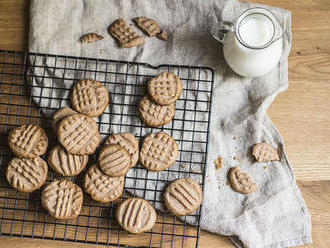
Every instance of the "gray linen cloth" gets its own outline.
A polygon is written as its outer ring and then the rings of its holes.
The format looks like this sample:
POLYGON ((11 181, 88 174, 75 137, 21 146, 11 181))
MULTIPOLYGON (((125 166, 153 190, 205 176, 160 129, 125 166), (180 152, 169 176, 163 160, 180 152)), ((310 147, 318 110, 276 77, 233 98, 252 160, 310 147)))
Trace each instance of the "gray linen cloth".
MULTIPOLYGON (((257 78, 246 78, 236 75, 225 63, 222 52, 222 46, 211 38, 209 33, 211 24, 209 14, 225 20, 231 21, 248 8, 260 5, 229 0, 207 0, 203 1, 191 0, 168 0, 164 1, 140 0, 111 1, 107 0, 31 0, 29 51, 35 52, 147 62, 156 65, 164 63, 209 66, 215 69, 215 82, 213 90, 213 106, 211 110, 211 123, 209 145, 209 154, 207 159, 205 188, 201 224, 203 229, 224 235, 228 235, 237 247, 287 247, 311 242, 311 226, 310 217, 302 196, 296 184, 294 175, 283 146, 283 141, 278 131, 266 114, 266 110, 277 95, 288 88, 288 55, 290 50, 291 36, 290 28, 291 22, 290 12, 282 9, 269 7, 276 15, 284 27, 283 55, 277 67, 268 75, 257 78), (129 20, 137 16, 145 16, 156 19, 160 25, 168 30, 169 38, 166 43, 155 38, 146 38, 146 42, 143 46, 127 49, 119 49, 116 42, 107 32, 108 25, 119 17, 129 20), (239 194, 226 185, 228 169, 239 164, 259 186, 259 190, 249 195, 239 194), (262 164, 256 163, 251 155, 251 148, 256 142, 268 142, 282 149, 281 162, 269 162, 265 170, 262 164), (89 32, 96 32, 104 36, 103 40, 90 45, 83 45, 77 42, 81 35, 89 32), (213 162, 220 154, 224 159, 223 169, 215 170, 213 162), (236 155, 240 161, 231 159, 236 155)), ((41 108, 49 105, 48 100, 36 99, 41 108)), ((34 80, 30 82, 36 85, 52 83, 46 79, 42 81, 34 80)), ((44 63, 53 65, 54 61, 44 61, 44 63)), ((69 88, 73 82, 64 82, 69 88)), ((40 94, 36 90, 31 93, 35 95, 40 94)), ((191 224, 196 220, 188 219, 191 224)), ((55 100, 55 107, 60 106, 55 100)), ((155 177, 151 172, 148 177, 155 177)), ((50 116, 51 112, 43 111, 50 116)), ((128 173, 136 173, 133 169, 128 173)), ((155 206, 161 210, 163 206, 155 206)), ((37 75, 42 71, 33 72, 37 75)), ((127 180, 126 184, 134 183, 127 180)), ((52 74, 52 70, 45 73, 52 74)))

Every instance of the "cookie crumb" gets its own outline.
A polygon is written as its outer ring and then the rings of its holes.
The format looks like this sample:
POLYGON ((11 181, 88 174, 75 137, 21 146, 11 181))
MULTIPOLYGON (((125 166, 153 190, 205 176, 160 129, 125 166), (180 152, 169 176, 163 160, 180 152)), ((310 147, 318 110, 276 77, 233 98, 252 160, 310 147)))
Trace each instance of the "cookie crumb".
POLYGON ((162 40, 167 41, 168 37, 167 35, 167 31, 166 30, 162 30, 161 32, 157 34, 157 38, 161 39, 162 40))
POLYGON ((184 164, 179 165, 182 167, 180 168, 186 168, 186 166, 188 165, 184 164))
POLYGON ((218 156, 217 159, 214 160, 214 164, 216 169, 217 170, 221 168, 222 168, 222 166, 223 158, 220 156, 218 156))
POLYGON ((238 138, 235 136, 232 138, 235 140, 238 138))
POLYGON ((218 186, 218 189, 220 189, 220 186, 218 186))
POLYGON ((239 161, 239 158, 236 156, 234 156, 233 159, 237 161, 239 161))
POLYGON ((226 185, 228 185, 229 187, 230 183, 229 180, 228 182, 227 180, 226 185))
POLYGON ((263 166, 264 169, 268 168, 266 167, 268 166, 263 166))

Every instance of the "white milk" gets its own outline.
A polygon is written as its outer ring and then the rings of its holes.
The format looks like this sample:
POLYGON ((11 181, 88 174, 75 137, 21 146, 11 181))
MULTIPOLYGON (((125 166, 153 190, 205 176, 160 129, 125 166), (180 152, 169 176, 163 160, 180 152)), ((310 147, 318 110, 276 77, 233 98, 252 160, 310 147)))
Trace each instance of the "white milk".
POLYGON ((282 36, 276 40, 274 39, 276 31, 272 21, 266 16, 259 14, 255 15, 251 15, 243 18, 236 28, 236 32, 228 31, 225 35, 223 49, 225 59, 228 64, 234 71, 243 76, 252 77, 257 77, 269 73, 279 61, 282 53, 282 36))

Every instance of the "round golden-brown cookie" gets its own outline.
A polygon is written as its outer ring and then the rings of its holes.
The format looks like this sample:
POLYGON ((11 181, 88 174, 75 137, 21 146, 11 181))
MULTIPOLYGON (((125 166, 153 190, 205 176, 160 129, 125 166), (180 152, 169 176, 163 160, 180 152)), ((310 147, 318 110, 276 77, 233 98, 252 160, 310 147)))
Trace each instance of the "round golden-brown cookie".
POLYGON ((116 177, 123 176, 127 173, 130 168, 131 160, 130 156, 127 150, 123 147, 119 145, 107 145, 109 146, 104 146, 99 153, 98 158, 99 166, 102 171, 107 175, 112 177, 116 177))
POLYGON ((77 175, 86 167, 88 160, 88 155, 82 155, 72 154, 70 153, 60 145, 56 145, 58 146, 53 147, 49 153, 48 158, 48 162, 52 169, 58 173, 59 174, 65 176, 73 176, 77 175))
POLYGON ((67 151, 73 154, 84 155, 93 154, 100 142, 101 137, 98 131, 98 125, 95 120, 85 115, 79 114, 75 114, 65 118, 59 123, 57 132, 59 141, 64 147, 67 151))
POLYGON ((8 139, 9 146, 14 153, 19 157, 29 158, 33 158, 42 155, 46 152, 48 144, 48 138, 46 134, 43 129, 39 126, 30 124, 31 125, 23 125, 15 128, 9 132, 8 139))
POLYGON ((138 141, 136 137, 130 133, 117 133, 109 136, 106 140, 104 144, 104 146, 106 146, 112 144, 117 144, 123 147, 127 150, 130 155, 131 159, 131 163, 130 166, 131 168, 135 166, 137 164, 139 156, 139 145, 138 141))
POLYGON ((171 136, 164 132, 158 132, 156 133, 152 133, 147 135, 144 140, 140 151, 139 160, 141 164, 149 170, 154 171, 161 171, 166 169, 175 163, 178 153, 178 145, 174 139, 171 136))
POLYGON ((98 116, 102 114, 109 103, 109 94, 107 88, 101 83, 95 80, 89 79, 82 79, 75 84, 72 91, 71 100, 73 108, 77 111, 83 114, 94 117, 98 116))
POLYGON ((166 190, 164 194, 164 201, 167 208, 171 212, 176 215, 183 216, 191 213, 198 209, 202 202, 203 196, 202 190, 199 184, 194 180, 190 178, 182 178, 174 181, 170 183, 166 190))
POLYGON ((158 104, 163 105, 167 105, 175 103, 179 98, 182 92, 183 87, 180 78, 173 73, 171 72, 163 72, 151 79, 150 79, 148 83, 147 88, 148 93, 152 100, 158 104))
POLYGON ((54 113, 52 123, 52 128, 55 134, 57 134, 57 131, 58 125, 64 118, 74 114, 77 114, 77 112, 68 107, 64 107, 59 109, 54 113))
POLYGON ((231 168, 229 173, 229 177, 231 185, 232 188, 236 191, 243 194, 248 194, 253 192, 257 190, 258 188, 256 184, 252 180, 249 175, 241 170, 240 166, 236 166, 236 167, 231 168))
POLYGON ((47 177, 48 169, 47 163, 42 159, 40 157, 36 157, 31 159, 24 158, 14 157, 9 163, 7 168, 6 175, 7 180, 11 186, 19 191, 24 192, 31 192, 40 188, 45 182, 47 177))
POLYGON ((135 234, 144 232, 148 231, 153 228, 156 221, 156 212, 152 205, 147 201, 143 199, 139 198, 130 198, 121 203, 118 207, 116 211, 116 218, 121 227, 127 231, 131 233, 135 233, 135 234))
POLYGON ((120 197, 123 191, 124 185, 124 177, 111 177, 103 173, 99 168, 97 164, 93 164, 88 170, 85 176, 84 181, 84 188, 87 193, 96 201, 107 203, 115 200, 120 197))
POLYGON ((47 185, 43 190, 41 196, 42 204, 47 211, 48 211, 50 215, 57 219, 69 219, 76 218, 80 213, 82 207, 83 201, 83 193, 80 187, 69 180, 65 179, 60 180, 56 179, 47 185))
POLYGON ((148 125, 148 126, 155 127, 167 124, 169 122, 172 120, 175 114, 175 107, 174 103, 169 105, 160 105, 152 101, 148 96, 144 96, 140 101, 139 103, 139 107, 138 109, 140 117, 144 123, 148 125))

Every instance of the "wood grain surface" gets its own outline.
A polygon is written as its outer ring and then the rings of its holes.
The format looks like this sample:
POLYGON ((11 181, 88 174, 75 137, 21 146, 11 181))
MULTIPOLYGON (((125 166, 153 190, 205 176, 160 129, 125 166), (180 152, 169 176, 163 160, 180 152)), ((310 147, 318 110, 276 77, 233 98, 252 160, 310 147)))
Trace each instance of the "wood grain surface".
MULTIPOLYGON (((256 1, 252 1, 289 9, 292 13, 292 32, 293 36, 291 53, 289 59, 289 75, 290 85, 288 90, 278 96, 267 112, 280 131, 285 141, 285 148, 295 172, 299 187, 303 194, 312 217, 313 229, 313 245, 299 246, 323 248, 330 247, 330 116, 330 0, 264 0, 256 1)), ((28 42, 29 12, 29 0, 0 0, 0 49, 26 50, 28 42)), ((95 245, 84 245, 67 242, 0 236, 0 247, 24 248, 55 247, 95 247, 95 245)), ((200 241, 200 247, 234 247, 226 237, 202 231, 200 241)), ((138 235, 132 238, 138 240, 138 235)))

